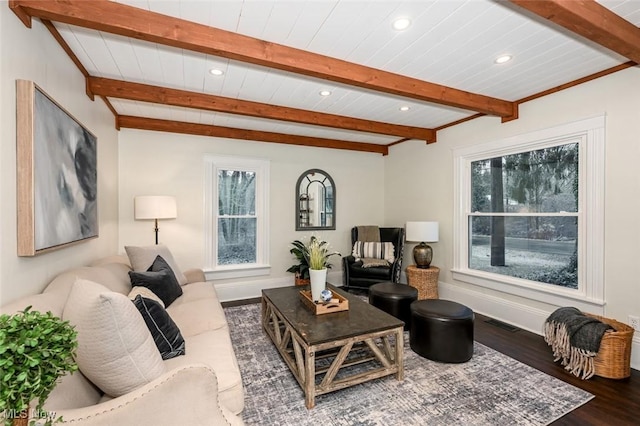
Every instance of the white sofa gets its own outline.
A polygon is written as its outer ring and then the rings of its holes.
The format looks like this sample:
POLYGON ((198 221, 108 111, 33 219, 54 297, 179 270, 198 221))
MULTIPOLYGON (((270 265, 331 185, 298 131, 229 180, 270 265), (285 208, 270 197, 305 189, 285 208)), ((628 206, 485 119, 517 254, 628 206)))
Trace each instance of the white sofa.
MULTIPOLYGON (((192 269, 184 272, 188 283, 182 286, 183 294, 165 309, 181 331, 186 344, 186 354, 163 361, 166 371, 161 376, 126 394, 114 398, 107 396, 80 371, 64 377, 51 393, 43 408, 63 417, 65 423, 84 425, 194 425, 244 424, 239 415, 244 407, 244 391, 238 364, 232 346, 227 322, 213 285, 206 282, 201 270, 192 269)), ((75 268, 60 274, 39 294, 26 297, 0 308, 0 313, 13 314, 32 304, 33 310, 50 311, 57 316, 62 317, 71 290, 78 279, 87 280, 100 284, 115 292, 127 295, 132 290, 128 273, 131 269, 127 256, 114 256, 96 261, 92 266, 75 268)))

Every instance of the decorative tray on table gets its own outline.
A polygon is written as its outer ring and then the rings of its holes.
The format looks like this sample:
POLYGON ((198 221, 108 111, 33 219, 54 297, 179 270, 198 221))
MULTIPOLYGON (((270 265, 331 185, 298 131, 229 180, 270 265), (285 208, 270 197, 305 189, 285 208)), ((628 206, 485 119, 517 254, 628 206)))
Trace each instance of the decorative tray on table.
POLYGON ((302 290, 299 292, 300 298, 304 305, 316 315, 345 311, 349 309, 349 301, 343 296, 331 290, 332 295, 331 300, 325 303, 321 302, 316 303, 312 301, 311 290, 302 290))

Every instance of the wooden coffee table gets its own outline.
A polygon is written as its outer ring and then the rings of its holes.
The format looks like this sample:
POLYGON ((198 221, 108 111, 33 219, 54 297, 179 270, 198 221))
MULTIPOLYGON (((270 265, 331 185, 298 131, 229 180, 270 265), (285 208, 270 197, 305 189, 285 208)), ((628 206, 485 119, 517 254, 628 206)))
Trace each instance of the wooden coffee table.
POLYGON ((397 380, 403 380, 403 322, 392 316, 345 292, 328 286, 349 299, 349 310, 321 315, 314 315, 302 302, 299 297, 300 286, 262 290, 262 325, 305 393, 306 408, 314 408, 316 396, 331 392, 382 377, 395 374, 397 380))

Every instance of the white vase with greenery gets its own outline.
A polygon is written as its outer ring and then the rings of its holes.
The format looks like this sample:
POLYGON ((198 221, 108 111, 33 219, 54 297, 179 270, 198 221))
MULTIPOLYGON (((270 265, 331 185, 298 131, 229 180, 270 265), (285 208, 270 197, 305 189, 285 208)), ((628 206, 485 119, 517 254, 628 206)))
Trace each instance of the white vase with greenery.
POLYGON ((326 287, 327 269, 331 267, 328 261, 329 257, 335 255, 340 255, 340 252, 330 252, 328 243, 319 239, 314 236, 312 236, 309 243, 306 247, 305 256, 308 262, 311 285, 312 300, 315 302, 321 301, 321 293, 326 287))
POLYGON ((317 270, 315 269, 310 269, 310 282, 312 298, 313 302, 317 302, 321 301, 321 293, 326 287, 327 268, 317 270))

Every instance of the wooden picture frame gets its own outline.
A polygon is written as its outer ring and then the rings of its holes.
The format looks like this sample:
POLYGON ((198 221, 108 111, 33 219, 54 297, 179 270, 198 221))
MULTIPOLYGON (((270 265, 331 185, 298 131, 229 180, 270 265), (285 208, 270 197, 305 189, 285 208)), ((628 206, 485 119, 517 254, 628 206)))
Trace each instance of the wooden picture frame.
POLYGON ((17 248, 18 256, 31 256, 59 249, 98 237, 97 192, 97 138, 85 127, 50 97, 32 81, 16 80, 17 106, 16 146, 17 158, 17 248))

